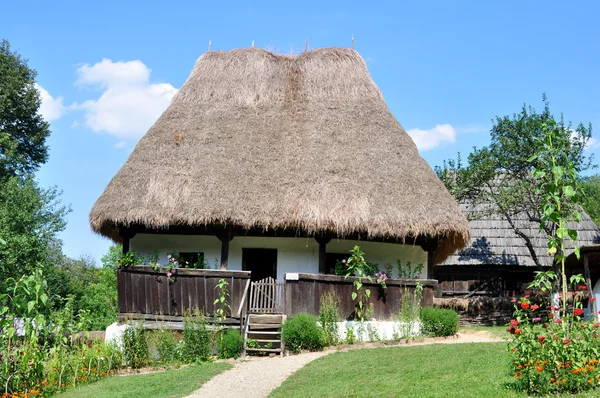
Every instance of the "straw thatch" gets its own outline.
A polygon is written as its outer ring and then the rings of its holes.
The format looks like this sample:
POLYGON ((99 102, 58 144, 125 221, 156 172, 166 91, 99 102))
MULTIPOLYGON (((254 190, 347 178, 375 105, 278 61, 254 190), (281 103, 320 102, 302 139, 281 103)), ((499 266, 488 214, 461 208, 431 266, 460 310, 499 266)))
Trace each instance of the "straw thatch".
MULTIPOLYGON (((536 266, 532 258, 523 238, 519 237, 506 219, 497 214, 491 214, 487 211, 479 212, 468 205, 461 203, 459 208, 471 219, 470 224, 472 238, 469 246, 454 253, 439 265, 445 266, 468 265, 526 266, 536 266)), ((531 222, 526 214, 514 216, 515 225, 531 239, 537 256, 543 266, 552 266, 553 257, 548 255, 547 238, 545 234, 539 230, 539 222, 531 222)), ((600 229, 585 212, 581 211, 583 221, 577 224, 572 223, 568 226, 578 231, 578 246, 589 245, 600 242, 600 229)), ((567 254, 573 251, 573 245, 568 243, 567 254)))
POLYGON ((194 226, 225 223, 239 227, 294 228, 311 233, 329 231, 341 236, 357 232, 363 236, 400 238, 420 236, 445 237, 440 252, 448 254, 469 242, 469 225, 455 201, 419 154, 414 143, 391 113, 359 54, 351 49, 332 48, 309 51, 297 56, 276 55, 261 49, 252 48, 222 52, 208 52, 200 57, 188 79, 168 108, 142 139, 91 210, 90 221, 93 230, 117 240, 117 227, 139 225, 158 229, 176 225, 194 226))

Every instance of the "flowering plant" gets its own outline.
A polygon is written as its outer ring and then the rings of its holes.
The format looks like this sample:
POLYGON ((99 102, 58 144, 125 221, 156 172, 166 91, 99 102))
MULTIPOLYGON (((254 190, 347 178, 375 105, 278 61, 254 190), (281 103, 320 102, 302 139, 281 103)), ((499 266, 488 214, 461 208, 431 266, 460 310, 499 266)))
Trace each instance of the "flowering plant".
POLYGON ((514 317, 507 330, 513 337, 509 344, 512 372, 517 385, 521 389, 530 393, 543 394, 568 392, 572 393, 600 386, 600 368, 598 364, 598 354, 600 350, 600 323, 584 321, 581 295, 574 295, 574 305, 569 313, 559 313, 560 307, 549 306, 545 309, 531 302, 529 296, 514 301, 515 305, 514 317))
POLYGON ((386 282, 388 278, 386 273, 384 273, 380 271, 376 272, 378 273, 375 273, 376 282, 380 284, 383 289, 386 289, 387 287, 386 282))

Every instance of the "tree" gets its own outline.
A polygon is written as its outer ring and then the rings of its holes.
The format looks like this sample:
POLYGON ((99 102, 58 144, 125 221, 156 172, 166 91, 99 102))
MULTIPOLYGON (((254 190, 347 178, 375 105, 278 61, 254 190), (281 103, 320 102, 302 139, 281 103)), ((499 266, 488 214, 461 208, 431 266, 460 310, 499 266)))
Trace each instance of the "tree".
POLYGON ((591 217, 596 224, 600 225, 600 175, 593 175, 582 179, 582 188, 585 194, 581 199, 581 204, 586 213, 591 217))
POLYGON ((6 243, 0 246, 0 287, 8 277, 18 278, 23 275, 31 274, 34 269, 48 263, 51 244, 56 241, 56 236, 65 226, 65 216, 69 209, 61 205, 58 198, 59 193, 54 187, 46 190, 39 187, 32 177, 10 177, 2 183, 0 191, 0 239, 6 243))
POLYGON ((8 41, 4 40, 0 42, 0 181, 5 180, 11 176, 20 176, 32 173, 47 160, 48 152, 45 141, 50 133, 49 126, 39 113, 41 102, 40 96, 35 86, 36 71, 30 68, 25 60, 17 53, 11 51, 8 41))
MULTIPOLYGON (((436 167, 436 173, 459 202, 471 204, 472 208, 478 207, 476 213, 481 216, 496 215, 506 220, 517 235, 522 239, 538 269, 543 267, 538 257, 531 237, 522 228, 517 219, 523 217, 530 222, 539 223, 542 230, 548 238, 555 236, 556 224, 544 222, 544 210, 541 204, 545 193, 538 190, 539 182, 533 176, 535 165, 532 159, 547 135, 547 126, 552 126, 552 135, 560 145, 558 157, 566 159, 577 175, 591 167, 593 159, 586 157, 584 150, 591 136, 593 127, 580 124, 574 129, 570 123, 566 124, 562 117, 558 120, 551 114, 547 98, 543 94, 544 110, 538 114, 534 108, 523 105, 521 112, 512 116, 497 117, 492 128, 490 145, 480 149, 475 148, 469 156, 467 165, 463 166, 460 156, 455 160, 444 161, 443 167, 436 167)), ((558 271, 556 261, 553 268, 558 271)))

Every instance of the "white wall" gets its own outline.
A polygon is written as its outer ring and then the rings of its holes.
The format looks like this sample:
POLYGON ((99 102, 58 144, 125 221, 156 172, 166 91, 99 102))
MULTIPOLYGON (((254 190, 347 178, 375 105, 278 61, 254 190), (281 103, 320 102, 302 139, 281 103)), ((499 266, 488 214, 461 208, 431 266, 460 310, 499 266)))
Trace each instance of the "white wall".
MULTIPOLYGON (((287 272, 318 273, 318 245, 314 238, 243 237, 237 236, 230 242, 228 265, 229 270, 242 270, 242 248, 269 248, 278 250, 277 269, 277 280, 283 280, 283 275, 287 272)), ((172 251, 183 252, 203 252, 205 261, 212 266, 215 260, 220 263, 221 242, 215 236, 184 235, 136 234, 130 243, 131 249, 144 256, 148 256, 155 250, 159 251, 161 264, 167 264, 167 253, 172 251)), ((395 271, 396 276, 396 259, 401 259, 403 263, 410 260, 414 266, 419 263, 425 264, 421 277, 426 277, 427 254, 418 246, 387 243, 339 240, 334 239, 327 244, 327 253, 348 253, 355 245, 359 245, 366 255, 366 261, 378 263, 383 271, 385 263, 393 264, 395 271)))

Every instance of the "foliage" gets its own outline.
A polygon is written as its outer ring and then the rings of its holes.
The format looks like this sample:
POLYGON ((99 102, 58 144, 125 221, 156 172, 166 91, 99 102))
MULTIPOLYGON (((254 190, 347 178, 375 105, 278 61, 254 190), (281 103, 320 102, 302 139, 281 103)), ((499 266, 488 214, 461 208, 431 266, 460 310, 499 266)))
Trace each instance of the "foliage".
POLYGON ((326 346, 338 345, 338 323, 341 318, 341 312, 339 307, 340 303, 339 297, 333 293, 327 292, 322 295, 320 299, 320 304, 319 321, 320 325, 323 330, 324 342, 325 347, 326 346))
POLYGON ((427 335, 435 337, 443 337, 455 335, 458 329, 459 321, 459 316, 453 309, 445 309, 433 307, 423 307, 420 312, 420 317, 422 325, 422 332, 427 335))
POLYGON ((219 359, 236 358, 236 359, 240 356, 243 340, 239 330, 237 329, 228 329, 223 332, 221 337, 218 341, 217 348, 217 354, 219 359))
POLYGON ((354 330, 354 328, 350 325, 347 324, 346 326, 346 330, 345 343, 351 345, 355 343, 356 341, 356 336, 354 330))
POLYGON ((596 174, 591 176, 585 177, 581 179, 582 190, 584 194, 580 199, 581 205, 585 211, 597 225, 600 225, 600 175, 596 174))
POLYGON ((36 267, 47 265, 52 244, 55 242, 57 234, 65 228, 65 217, 69 210, 61 205, 59 199, 59 193, 54 187, 46 190, 39 187, 32 177, 18 178, 14 176, 0 182, 0 238, 6 243, 0 246, 0 291, 3 291, 3 283, 10 277, 18 279, 22 275, 31 274, 36 267))
POLYGON ((399 278, 403 278, 414 279, 420 278, 422 272, 424 267, 422 263, 417 264, 413 269, 412 264, 409 260, 403 266, 401 260, 397 260, 397 266, 399 278))
POLYGON ((517 387, 530 394, 573 393, 598 387, 600 383, 600 368, 598 358, 600 350, 600 323, 586 322, 584 320, 580 294, 575 294, 573 310, 568 313, 562 312, 562 317, 558 316, 559 307, 550 307, 547 316, 538 305, 532 303, 527 296, 515 302, 515 314, 507 331, 513 335, 513 339, 508 343, 511 359, 511 370, 517 387))
POLYGON ((415 336, 414 332, 418 324, 420 319, 423 285, 417 283, 417 285, 413 292, 405 287, 401 299, 401 306, 398 314, 393 315, 394 327, 394 339, 397 340, 401 338, 408 339, 415 336))
POLYGON ((156 350, 158 357, 158 361, 163 364, 168 364, 178 361, 179 355, 178 344, 173 331, 166 329, 162 329, 152 332, 151 336, 151 340, 156 350))
POLYGON ((40 95, 35 86, 36 71, 30 68, 25 60, 18 53, 11 51, 9 42, 3 39, 0 43, 0 183, 10 177, 27 175, 33 173, 42 164, 46 162, 48 155, 48 149, 45 142, 50 133, 49 125, 42 117, 39 112, 41 101, 40 95))
POLYGON ((183 397, 191 394, 216 375, 230 369, 233 365, 223 362, 208 363, 172 369, 166 371, 146 374, 130 375, 126 377, 110 377, 92 384, 83 385, 60 394, 60 398, 124 398, 147 397, 183 397))
MULTIPOLYGON (((529 159, 535 163, 534 177, 538 182, 538 192, 541 197, 541 208, 540 229, 548 230, 548 253, 554 256, 554 272, 560 275, 563 298, 567 296, 567 276, 565 270, 565 239, 576 242, 578 235, 577 231, 568 227, 570 221, 581 222, 581 215, 578 210, 577 203, 581 187, 577 177, 578 166, 569 155, 569 150, 572 141, 571 137, 564 137, 556 124, 551 121, 542 125, 543 136, 537 140, 539 144, 539 151, 529 159)), ((563 302, 563 312, 566 313, 567 303, 566 298, 563 302)), ((574 246, 575 255, 579 258, 579 248, 574 246)))
POLYGON ((62 299, 62 305, 59 311, 50 312, 50 303, 47 292, 47 285, 41 269, 36 269, 33 274, 16 279, 11 278, 6 281, 7 291, 0 295, 2 306, 0 310, 0 377, 3 381, 4 392, 22 394, 26 392, 29 396, 48 395, 79 383, 93 381, 112 373, 121 361, 120 351, 112 346, 97 342, 85 342, 86 338, 77 332, 85 328, 88 314, 84 311, 73 313, 73 297, 62 299))
POLYGON ((122 337, 123 347, 123 352, 125 363, 128 366, 135 369, 143 367, 149 363, 148 333, 142 326, 135 326, 133 327, 127 327, 124 332, 122 337))
POLYGON ((371 289, 363 289, 363 279, 365 276, 367 280, 372 281, 371 277, 365 274, 365 269, 367 266, 364 255, 359 246, 355 246, 350 252, 350 257, 344 261, 346 272, 345 278, 352 276, 358 277, 353 282, 355 290, 352 294, 352 300, 356 300, 355 312, 356 318, 362 322, 366 319, 370 319, 371 312, 370 311, 372 307, 368 304, 371 293, 371 289))
MULTIPOLYGON (((585 149, 592 132, 591 125, 587 127, 580 123, 575 129, 570 123, 566 124, 563 119, 556 120, 550 111, 548 102, 544 94, 544 111, 538 114, 533 108, 524 105, 519 113, 512 116, 497 117, 491 131, 491 142, 489 146, 479 149, 475 148, 469 156, 467 165, 463 166, 460 156, 457 160, 445 161, 442 167, 436 167, 436 173, 459 202, 468 203, 479 209, 468 216, 472 218, 496 215, 507 221, 515 233, 522 239, 530 254, 533 262, 539 267, 543 266, 536 254, 533 238, 527 228, 522 228, 522 224, 516 220, 522 217, 537 224, 541 221, 545 210, 540 201, 550 193, 551 186, 546 185, 538 189, 539 181, 534 178, 533 172, 536 165, 532 158, 540 151, 540 144, 544 142, 550 125, 554 143, 560 143, 561 159, 568 160, 572 170, 578 174, 590 168, 592 159, 585 156, 585 149)), ((553 235, 553 225, 542 225, 542 230, 548 237, 553 235)))
POLYGON ((117 267, 129 267, 129 266, 145 264, 145 258, 134 251, 130 250, 126 253, 121 253, 117 261, 117 267))
POLYGON ((192 363, 205 362, 209 360, 212 348, 209 333, 204 315, 196 309, 193 314, 189 314, 184 317, 183 344, 182 351, 182 358, 185 363, 192 363))
POLYGON ((286 319, 282 327, 282 338, 286 347, 293 352, 299 352, 302 350, 309 350, 313 351, 320 350, 324 347, 324 336, 323 329, 317 324, 318 320, 315 316, 305 313, 300 313, 286 319))
POLYGON ((230 296, 229 289, 226 287, 230 284, 224 279, 220 279, 214 289, 218 289, 218 297, 214 300, 215 310, 215 318, 220 322, 226 321, 227 313, 231 311, 231 306, 229 303, 229 298, 230 296))

